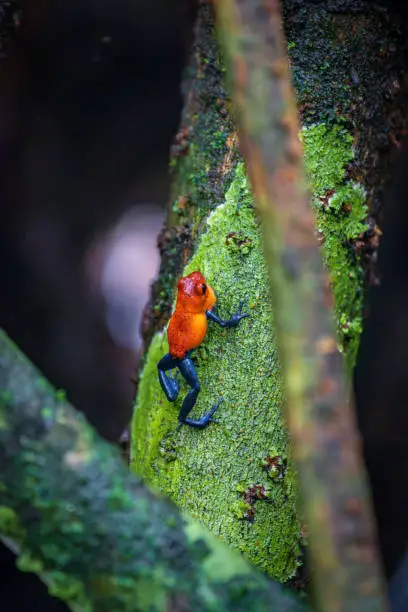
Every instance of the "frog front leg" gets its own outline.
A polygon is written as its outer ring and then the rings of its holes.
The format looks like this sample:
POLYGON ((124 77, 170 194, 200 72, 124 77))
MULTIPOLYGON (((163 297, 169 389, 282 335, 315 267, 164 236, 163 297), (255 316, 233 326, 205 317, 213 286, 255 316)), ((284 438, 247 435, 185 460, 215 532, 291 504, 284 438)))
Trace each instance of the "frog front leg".
POLYGON ((221 327, 225 328, 229 328, 236 327, 242 319, 250 316, 249 313, 242 313, 243 301, 241 301, 239 305, 238 312, 230 317, 230 319, 224 320, 217 316, 213 311, 207 310, 206 313, 207 319, 217 323, 221 327))

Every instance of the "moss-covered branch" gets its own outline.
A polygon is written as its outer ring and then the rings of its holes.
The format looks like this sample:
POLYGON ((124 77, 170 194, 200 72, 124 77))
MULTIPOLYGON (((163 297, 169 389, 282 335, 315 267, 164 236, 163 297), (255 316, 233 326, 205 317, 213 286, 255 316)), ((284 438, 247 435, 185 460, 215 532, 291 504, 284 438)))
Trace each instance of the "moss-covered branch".
POLYGON ((39 573, 50 586, 50 592, 67 601, 71 607, 82 612, 167 611, 184 609, 209 611, 242 610, 301 612, 304 608, 295 598, 257 573, 242 558, 225 547, 192 520, 181 517, 174 505, 143 487, 138 479, 130 475, 116 448, 100 439, 82 415, 76 412, 59 392, 55 391, 3 332, 0 334, 0 535, 16 542, 20 552, 19 564, 22 569, 39 573))
MULTIPOLYGON (((222 52, 215 40, 211 2, 201 2, 191 63, 185 83, 185 107, 172 155, 173 194, 165 231, 161 239, 162 266, 153 296, 145 365, 139 387, 133 423, 132 469, 172 497, 180 506, 192 512, 218 536, 242 552, 274 578, 285 582, 301 571, 303 540, 302 517, 296 513, 297 486, 282 416, 282 395, 279 359, 271 322, 273 315, 260 229, 239 147, 234 115, 224 84, 225 69, 222 52), (157 379, 157 362, 167 350, 165 327, 171 311, 177 278, 199 267, 218 292, 220 312, 227 314, 237 307, 241 297, 247 298, 252 314, 238 329, 223 334, 211 325, 206 340, 194 356, 202 389, 194 412, 197 416, 207 411, 222 393, 226 399, 218 412, 219 424, 199 433, 177 428, 177 416, 186 386, 175 405, 166 401, 157 379), (252 486, 262 486, 268 494, 262 499, 254 499, 252 486)), ((346 357, 349 373, 354 366, 362 319, 364 245, 376 244, 378 229, 366 213, 383 181, 389 155, 382 138, 399 116, 397 91, 384 97, 381 74, 397 75, 403 49, 393 20, 372 3, 337 0, 317 4, 312 0, 285 0, 285 22, 301 114, 306 163, 324 261, 333 291, 327 293, 327 300, 334 301, 338 335, 336 340, 346 357), (357 69, 350 75, 350 56, 357 69)))
POLYGON ((294 456, 299 475, 303 509, 308 530, 315 600, 318 611, 382 611, 387 609, 371 511, 370 499, 352 407, 349 402, 343 360, 337 349, 332 315, 328 302, 327 284, 314 229, 314 220, 303 165, 296 106, 291 86, 279 3, 262 0, 218 0, 216 6, 241 130, 240 137, 264 230, 264 244, 274 305, 274 311, 285 386, 285 405, 290 433, 294 443, 294 456))

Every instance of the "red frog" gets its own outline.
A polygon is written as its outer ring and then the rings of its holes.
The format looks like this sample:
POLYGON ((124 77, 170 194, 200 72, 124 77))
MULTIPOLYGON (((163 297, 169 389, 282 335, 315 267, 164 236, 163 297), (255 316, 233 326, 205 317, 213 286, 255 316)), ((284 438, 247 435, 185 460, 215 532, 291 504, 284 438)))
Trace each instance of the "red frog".
POLYGON ((220 319, 213 311, 216 301, 214 290, 207 284, 202 272, 196 271, 178 281, 178 290, 176 306, 168 326, 169 353, 164 356, 158 363, 159 380, 168 400, 172 402, 176 400, 179 392, 179 385, 175 377, 167 375, 167 371, 177 368, 191 388, 184 400, 179 413, 179 422, 198 428, 202 428, 212 421, 212 417, 222 401, 221 399, 207 414, 197 420, 192 419, 187 416, 194 406, 200 390, 200 386, 194 365, 191 358, 191 352, 200 345, 206 336, 207 328, 207 320, 212 320, 224 328, 236 327, 242 319, 249 316, 249 314, 241 313, 243 302, 239 305, 238 313, 227 320, 220 319))

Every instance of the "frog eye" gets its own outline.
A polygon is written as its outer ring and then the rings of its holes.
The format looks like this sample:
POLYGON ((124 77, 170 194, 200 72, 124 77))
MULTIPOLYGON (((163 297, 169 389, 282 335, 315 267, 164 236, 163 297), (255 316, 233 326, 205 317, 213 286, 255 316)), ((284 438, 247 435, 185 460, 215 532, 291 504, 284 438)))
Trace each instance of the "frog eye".
POLYGON ((194 287, 193 292, 194 290, 195 295, 202 297, 206 294, 208 288, 206 283, 200 283, 202 282, 195 284, 194 287))

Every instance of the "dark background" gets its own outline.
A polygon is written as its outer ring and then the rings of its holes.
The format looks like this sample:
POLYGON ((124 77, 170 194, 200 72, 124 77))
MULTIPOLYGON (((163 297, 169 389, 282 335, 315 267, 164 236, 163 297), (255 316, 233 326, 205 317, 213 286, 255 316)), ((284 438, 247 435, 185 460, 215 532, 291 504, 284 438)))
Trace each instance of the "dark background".
MULTIPOLYGON (((146 202, 164 207, 168 193, 168 166, 170 143, 177 129, 181 107, 181 75, 192 36, 195 2, 171 0, 150 0, 146 3, 129 0, 31 0, 19 3, 0 2, 2 58, 0 65, 0 249, 1 275, 0 324, 55 386, 66 390, 69 401, 83 412, 105 438, 116 442, 130 419, 134 389, 132 381, 139 356, 133 351, 114 342, 106 325, 106 304, 99 285, 88 276, 87 263, 88 250, 111 229, 129 207, 133 209, 133 220, 139 208, 146 214, 146 202)), ((0 610, 21 612, 38 609, 44 612, 67 609, 62 603, 47 597, 45 588, 35 576, 15 571, 12 553, 0 547, 0 610)))

